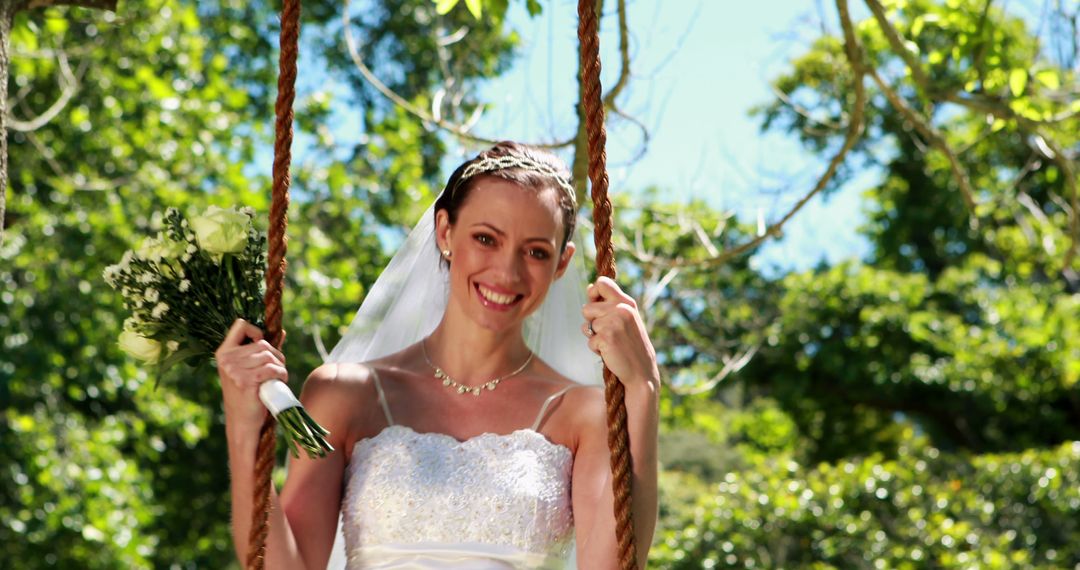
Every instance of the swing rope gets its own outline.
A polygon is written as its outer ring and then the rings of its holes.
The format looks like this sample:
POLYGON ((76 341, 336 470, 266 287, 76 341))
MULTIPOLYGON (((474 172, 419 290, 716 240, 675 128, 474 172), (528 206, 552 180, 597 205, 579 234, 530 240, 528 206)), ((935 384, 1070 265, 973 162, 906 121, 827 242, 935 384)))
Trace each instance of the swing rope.
MULTIPOLYGON (((606 139, 605 116, 601 90, 597 0, 578 0, 579 25, 578 32, 581 74, 583 75, 581 99, 585 112, 588 147, 589 176, 591 185, 597 275, 616 278, 616 271, 613 246, 611 242, 612 222, 612 207, 608 195, 608 175, 606 169, 606 139)), ((608 421, 608 444, 611 452, 610 461, 620 568, 628 570, 637 568, 636 551, 631 512, 631 463, 623 385, 605 364, 603 372, 608 421)))
MULTIPOLYGON (((291 147, 293 135, 293 108, 297 70, 300 7, 301 0, 284 0, 281 17, 278 92, 275 108, 275 136, 272 193, 268 231, 268 263, 266 275, 265 312, 266 340, 280 350, 282 342, 282 300, 283 280, 287 264, 285 257, 287 246, 287 213, 289 202, 291 147)), ((276 446, 276 421, 269 414, 261 429, 256 455, 254 483, 254 496, 246 568, 260 570, 264 568, 265 547, 268 534, 269 501, 276 446)))
MULTIPOLYGON (((289 198, 291 150, 299 33, 300 0, 284 0, 281 17, 278 93, 275 108, 276 117, 272 196, 268 234, 268 264, 266 276, 265 313, 266 338, 274 347, 281 348, 282 297, 283 279, 287 264, 285 257, 287 246, 287 213, 289 198)), ((616 271, 611 240, 612 210, 609 198, 605 148, 606 138, 600 80, 599 40, 595 0, 579 0, 579 35, 581 66, 584 79, 581 103, 585 109, 588 138, 589 172, 595 234, 597 275, 615 278, 616 271)), ((623 386, 605 365, 604 378, 608 418, 608 441, 610 449, 616 530, 619 547, 620 567, 625 570, 636 569, 636 552, 631 514, 631 470, 623 386)), ((255 465, 254 497, 246 567, 253 570, 263 570, 268 532, 269 498, 276 443, 276 421, 269 415, 261 430, 255 465)))

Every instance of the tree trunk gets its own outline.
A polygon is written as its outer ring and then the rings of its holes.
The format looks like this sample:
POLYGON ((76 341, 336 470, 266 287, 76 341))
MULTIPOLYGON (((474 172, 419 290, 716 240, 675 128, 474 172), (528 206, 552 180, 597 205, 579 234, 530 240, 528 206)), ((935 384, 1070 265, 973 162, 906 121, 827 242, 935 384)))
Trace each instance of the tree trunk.
POLYGON ((8 112, 7 105, 9 56, 10 36, 14 13, 17 9, 16 2, 12 0, 0 0, 0 245, 3 245, 4 235, 6 196, 8 179, 7 164, 7 120, 8 112))
POLYGON ((4 243, 6 199, 8 183, 8 170, 7 117, 8 73, 10 58, 9 54, 11 30, 15 13, 19 11, 52 6, 77 6, 115 11, 117 0, 0 0, 0 245, 4 243))

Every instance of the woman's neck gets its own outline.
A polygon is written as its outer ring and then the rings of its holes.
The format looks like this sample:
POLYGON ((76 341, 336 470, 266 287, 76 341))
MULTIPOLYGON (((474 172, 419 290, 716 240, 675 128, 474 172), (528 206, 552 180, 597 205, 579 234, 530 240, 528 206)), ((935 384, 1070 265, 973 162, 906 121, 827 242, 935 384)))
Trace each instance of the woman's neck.
POLYGON ((467 386, 479 385, 514 371, 524 363, 531 352, 524 341, 520 324, 511 330, 494 331, 479 326, 467 318, 456 318, 452 311, 447 311, 440 323, 424 342, 424 348, 431 363, 440 368, 456 381, 467 386))

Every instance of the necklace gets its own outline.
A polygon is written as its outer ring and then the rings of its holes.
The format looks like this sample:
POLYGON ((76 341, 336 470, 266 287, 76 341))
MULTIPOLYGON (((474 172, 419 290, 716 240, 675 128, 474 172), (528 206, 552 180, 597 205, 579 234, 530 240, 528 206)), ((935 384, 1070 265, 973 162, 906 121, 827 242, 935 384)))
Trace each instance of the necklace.
POLYGON ((529 355, 523 364, 512 372, 493 379, 475 387, 466 386, 455 381, 440 368, 431 361, 426 350, 426 338, 420 342, 423 356, 427 364, 434 369, 434 378, 442 381, 443 385, 456 389, 457 393, 462 394, 470 393, 474 396, 479 396, 483 389, 492 390, 503 380, 516 375, 523 371, 530 363, 533 358, 534 353, 530 351, 529 355))

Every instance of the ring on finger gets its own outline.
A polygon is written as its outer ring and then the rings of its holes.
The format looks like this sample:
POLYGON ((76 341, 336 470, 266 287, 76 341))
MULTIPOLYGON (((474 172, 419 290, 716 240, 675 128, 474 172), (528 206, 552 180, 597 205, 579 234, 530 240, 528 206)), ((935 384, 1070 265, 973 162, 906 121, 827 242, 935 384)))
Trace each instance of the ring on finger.
POLYGON ((595 335, 596 334, 593 328, 593 324, 591 320, 587 323, 586 336, 591 337, 595 335))

